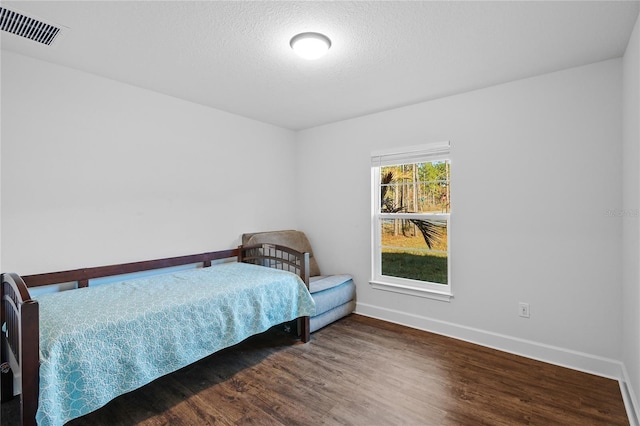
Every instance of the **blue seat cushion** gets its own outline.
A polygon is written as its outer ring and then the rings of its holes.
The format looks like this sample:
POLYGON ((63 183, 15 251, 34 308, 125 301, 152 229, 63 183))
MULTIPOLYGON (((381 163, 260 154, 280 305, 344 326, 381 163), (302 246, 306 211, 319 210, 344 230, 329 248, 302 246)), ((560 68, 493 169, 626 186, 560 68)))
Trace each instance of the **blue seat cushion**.
POLYGON ((351 279, 337 286, 313 293, 311 295, 315 302, 316 306, 316 315, 322 314, 334 308, 352 300, 355 298, 356 289, 353 281, 351 279))
POLYGON ((310 331, 314 332, 323 327, 351 313, 355 310, 355 300, 351 300, 330 310, 319 315, 310 318, 310 331))
POLYGON ((352 282, 352 277, 349 275, 331 275, 327 276, 314 276, 310 277, 309 290, 311 294, 331 288, 338 286, 342 284, 351 280, 352 282))
POLYGON ((355 305, 356 287, 351 275, 343 275, 317 276, 310 277, 310 293, 316 305, 316 315, 310 318, 310 331, 314 332, 323 327, 351 313, 355 310, 355 305))

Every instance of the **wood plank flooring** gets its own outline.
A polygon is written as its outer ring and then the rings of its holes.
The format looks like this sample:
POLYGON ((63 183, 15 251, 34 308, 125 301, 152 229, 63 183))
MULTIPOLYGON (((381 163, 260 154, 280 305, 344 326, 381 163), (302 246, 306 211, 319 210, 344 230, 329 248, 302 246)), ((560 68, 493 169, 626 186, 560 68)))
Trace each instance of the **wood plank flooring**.
MULTIPOLYGON (((628 425, 618 382, 504 353, 464 342, 357 315, 351 315, 313 334, 310 344, 300 344, 278 330, 273 330, 218 353, 115 400, 96 412, 70 422, 67 426, 137 425, 470 425, 628 425)), ((17 404, 15 400, 2 405, 2 425, 16 425, 17 404)))

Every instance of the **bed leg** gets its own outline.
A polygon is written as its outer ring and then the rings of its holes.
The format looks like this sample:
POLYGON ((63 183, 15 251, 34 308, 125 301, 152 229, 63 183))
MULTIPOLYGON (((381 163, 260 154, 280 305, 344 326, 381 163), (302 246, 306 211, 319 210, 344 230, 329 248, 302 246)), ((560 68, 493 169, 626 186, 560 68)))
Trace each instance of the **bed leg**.
POLYGON ((304 344, 310 341, 310 316, 300 317, 301 333, 301 340, 304 344))
MULTIPOLYGON (((4 328, 9 326, 8 314, 6 311, 7 308, 3 292, 0 308, 0 374, 1 378, 0 393, 0 402, 6 402, 14 398, 14 379, 13 372, 10 365, 10 357, 9 353, 11 350, 7 336, 8 331, 4 328)), ((4 284, 2 284, 2 289, 4 292, 4 284)))
POLYGON ((0 358, 0 373, 2 374, 1 378, 0 399, 1 402, 6 402, 14 398, 14 388, 13 383, 14 381, 13 374, 9 365, 8 358, 5 352, 8 344, 3 333, 2 338, 2 355, 0 358))
POLYGON ((22 348, 21 355, 22 374, 21 405, 22 426, 36 425, 36 413, 38 408, 39 386, 39 314, 37 302, 29 301, 22 304, 22 329, 21 344, 22 348))

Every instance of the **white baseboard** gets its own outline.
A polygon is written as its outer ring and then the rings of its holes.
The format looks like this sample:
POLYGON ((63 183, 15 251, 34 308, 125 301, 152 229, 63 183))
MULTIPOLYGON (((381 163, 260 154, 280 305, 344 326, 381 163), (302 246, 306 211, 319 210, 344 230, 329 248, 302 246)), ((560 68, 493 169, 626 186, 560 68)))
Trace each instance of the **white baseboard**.
POLYGON ((640 405, 638 400, 634 392, 632 387, 629 386, 630 381, 629 380, 628 373, 623 363, 622 368, 622 372, 623 376, 620 382, 620 387, 628 417, 631 426, 640 426, 640 405))
POLYGON ((572 369, 608 378, 614 379, 619 381, 626 409, 631 425, 638 424, 639 412, 638 402, 633 391, 628 385, 629 381, 623 364, 619 361, 572 350, 479 329, 449 322, 361 303, 357 303, 355 312, 362 315, 454 338, 483 346, 572 369))

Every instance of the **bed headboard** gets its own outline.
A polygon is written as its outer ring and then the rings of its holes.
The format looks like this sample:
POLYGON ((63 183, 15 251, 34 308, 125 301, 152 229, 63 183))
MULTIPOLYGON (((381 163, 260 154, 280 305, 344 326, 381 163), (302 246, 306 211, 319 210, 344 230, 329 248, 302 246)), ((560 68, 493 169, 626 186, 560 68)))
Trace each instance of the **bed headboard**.
POLYGON ((253 245, 266 243, 289 247, 302 253, 309 253, 309 276, 316 276, 321 275, 319 267, 313 253, 311 245, 307 237, 302 231, 292 230, 282 230, 278 231, 273 231, 250 233, 246 233, 242 235, 242 245, 253 245))
POLYGON ((288 247, 275 244, 262 243, 254 245, 244 245, 239 247, 238 262, 250 263, 291 272, 299 276, 304 282, 308 290, 310 281, 309 266, 309 253, 305 252, 300 252, 294 249, 288 247))

